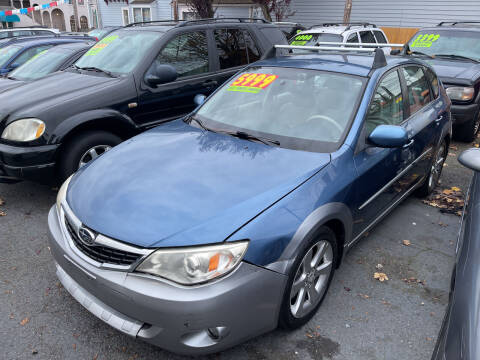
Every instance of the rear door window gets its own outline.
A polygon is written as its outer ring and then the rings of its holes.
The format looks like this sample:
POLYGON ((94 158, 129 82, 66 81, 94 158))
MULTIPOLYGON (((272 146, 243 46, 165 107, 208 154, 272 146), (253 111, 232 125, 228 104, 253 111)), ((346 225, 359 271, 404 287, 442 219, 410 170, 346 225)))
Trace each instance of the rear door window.
POLYGON ((359 40, 358 33, 355 32, 355 33, 350 34, 347 39, 347 43, 359 43, 359 40))
POLYGON ((372 32, 370 31, 360 31, 360 36, 362 44, 363 43, 376 43, 376 40, 372 32))
POLYGON ((431 70, 427 68, 425 71, 428 79, 431 85, 433 92, 434 98, 437 98, 439 94, 439 81, 435 73, 431 70))
POLYGON ((374 34, 377 41, 377 43, 384 44, 388 43, 387 42, 387 40, 385 36, 382 32, 377 30, 378 31, 374 31, 374 34))
POLYGON ((248 62, 251 63, 259 60, 261 56, 260 52, 258 49, 254 40, 248 31, 244 30, 243 33, 245 41, 247 52, 248 58, 248 62))
POLYGON ((157 57, 156 62, 160 64, 168 64, 173 66, 177 71, 179 78, 189 76, 201 74, 209 72, 208 49, 206 33, 203 31, 198 31, 180 34, 171 40, 163 49, 157 57))
POLYGON ((242 29, 214 29, 214 34, 219 60, 220 70, 246 65, 248 64, 248 59, 247 48, 242 29))
POLYGON ((417 66, 407 66, 402 68, 403 75, 405 79, 407 86, 408 98, 408 102, 410 111, 410 115, 412 115, 421 109, 433 100, 432 96, 429 82, 422 68, 417 66))

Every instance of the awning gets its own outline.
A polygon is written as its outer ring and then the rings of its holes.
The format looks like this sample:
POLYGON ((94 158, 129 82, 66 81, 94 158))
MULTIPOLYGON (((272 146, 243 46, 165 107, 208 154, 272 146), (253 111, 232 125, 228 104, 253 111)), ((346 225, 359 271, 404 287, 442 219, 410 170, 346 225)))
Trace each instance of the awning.
POLYGON ((18 15, 10 15, 6 16, 0 16, 0 22, 20 22, 20 19, 18 15))

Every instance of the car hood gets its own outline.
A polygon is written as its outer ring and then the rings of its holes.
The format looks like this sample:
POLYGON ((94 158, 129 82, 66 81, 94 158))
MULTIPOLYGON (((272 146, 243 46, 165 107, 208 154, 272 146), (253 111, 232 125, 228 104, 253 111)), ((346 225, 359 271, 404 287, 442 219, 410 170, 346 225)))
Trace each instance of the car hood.
POLYGON ((247 222, 297 187, 330 162, 330 155, 285 149, 252 142, 217 133, 203 131, 178 120, 169 124, 158 127, 125 142, 82 169, 72 179, 67 194, 67 202, 76 216, 88 227, 109 237, 143 247, 183 246, 218 242, 223 241, 247 222))
POLYGON ((78 98, 80 92, 94 92, 99 89, 121 80, 117 78, 112 78, 90 74, 82 74, 74 72, 64 71, 60 71, 49 75, 33 82, 28 83, 23 86, 8 90, 8 92, 0 93, 0 112, 10 115, 15 112, 19 112, 28 116, 36 116, 39 111, 45 111, 48 107, 58 105, 58 103, 66 102, 74 98, 78 98))
POLYGON ((425 61, 430 64, 434 69, 438 76, 445 82, 451 82, 455 79, 472 80, 476 79, 480 74, 480 64, 468 61, 464 61, 444 59, 429 59, 425 61))
POLYGON ((24 81, 7 79, 8 78, 0 78, 0 93, 2 93, 7 90, 12 89, 14 88, 22 85, 26 83, 24 81))

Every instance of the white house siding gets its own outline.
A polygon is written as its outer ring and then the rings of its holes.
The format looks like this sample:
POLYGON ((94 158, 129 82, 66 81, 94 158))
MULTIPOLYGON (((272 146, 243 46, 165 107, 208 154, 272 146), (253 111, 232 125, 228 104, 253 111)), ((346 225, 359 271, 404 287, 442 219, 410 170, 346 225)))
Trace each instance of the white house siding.
MULTIPOLYGON (((442 21, 469 20, 480 21, 480 0, 474 0, 400 0, 352 0, 351 22, 364 21, 372 22, 380 26, 397 27, 422 27, 437 24, 442 21)), ((328 22, 343 22, 345 0, 292 0, 291 9, 296 12, 288 20, 310 25, 328 22)))

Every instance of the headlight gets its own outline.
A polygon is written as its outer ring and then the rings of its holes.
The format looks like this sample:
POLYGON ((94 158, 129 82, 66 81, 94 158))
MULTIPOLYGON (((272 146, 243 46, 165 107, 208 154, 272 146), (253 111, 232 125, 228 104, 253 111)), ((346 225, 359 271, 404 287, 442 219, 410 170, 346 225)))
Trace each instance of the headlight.
POLYGON ((72 175, 63 183, 58 192, 56 201, 57 211, 60 212, 61 204, 65 199, 69 184, 73 175, 72 175))
POLYGON ((17 120, 8 125, 4 130, 1 137, 4 139, 15 141, 31 141, 37 139, 42 136, 45 130, 45 126, 44 122, 38 119, 32 118, 27 118, 25 119, 17 120))
POLYGON ((153 253, 140 264, 135 270, 139 272, 147 273, 165 278, 184 285, 191 285, 201 283, 218 277, 226 274, 233 270, 239 263, 243 257, 248 246, 248 241, 240 241, 239 242, 225 243, 201 247, 195 247, 158 250, 153 253))
POLYGON ((474 88, 470 87, 448 87, 446 90, 447 95, 449 96, 451 100, 466 101, 468 101, 472 99, 475 93, 474 88))

